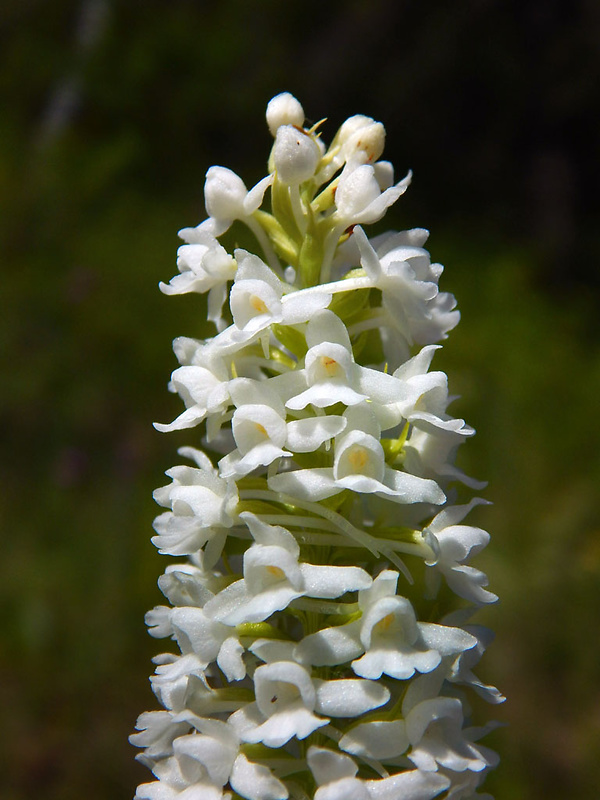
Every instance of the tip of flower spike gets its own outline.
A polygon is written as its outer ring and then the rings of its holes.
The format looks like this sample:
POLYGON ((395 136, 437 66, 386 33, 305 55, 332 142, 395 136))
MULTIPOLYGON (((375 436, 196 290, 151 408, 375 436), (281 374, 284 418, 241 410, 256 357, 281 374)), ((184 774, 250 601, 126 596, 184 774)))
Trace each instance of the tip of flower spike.
POLYGON ((306 122, 301 104, 286 91, 269 102, 265 116, 273 139, 267 175, 252 188, 227 167, 213 166, 206 172, 205 197, 208 219, 179 233, 185 244, 177 249, 177 275, 159 287, 165 294, 208 293, 207 316, 219 332, 210 339, 177 338, 172 345, 180 365, 173 373, 168 389, 179 394, 185 408, 173 422, 154 425, 161 432, 193 429, 205 422, 207 454, 188 446, 177 450, 182 461, 166 472, 169 483, 153 492, 162 512, 155 518, 153 542, 160 553, 186 561, 168 565, 158 584, 169 604, 157 606, 146 617, 152 636, 173 638, 181 653, 156 656, 152 687, 164 709, 141 716, 131 742, 145 750, 137 757, 158 779, 139 788, 135 800, 283 800, 289 796, 327 800, 394 800, 472 797, 497 757, 475 743, 491 726, 471 728, 462 691, 470 689, 492 704, 505 699, 472 672, 493 636, 469 617, 480 606, 495 601, 485 573, 468 563, 487 545, 488 533, 462 521, 480 498, 458 507, 455 487, 446 495, 437 481, 479 486, 454 465, 456 447, 475 431, 447 413, 450 397, 445 372, 430 370, 437 343, 459 321, 453 296, 437 289, 442 269, 423 248, 428 232, 418 229, 369 238, 361 226, 378 221, 407 188, 411 175, 395 183, 392 163, 380 160, 386 140, 382 123, 357 114, 344 122, 328 148, 321 139, 321 123, 306 122), (261 247, 260 255, 237 248, 234 259, 217 240, 237 220, 247 225, 261 247), (430 610, 445 590, 459 597, 459 610, 421 622, 422 599, 430 610), (404 555, 424 564, 416 581, 402 559, 404 555), (370 715, 393 696, 393 711, 370 715), (270 212, 260 209, 271 186, 270 212), (324 747, 310 744, 323 728, 324 747), (216 669, 224 676, 212 686, 216 669))
POLYGON ((284 92, 277 95, 268 102, 266 113, 266 119, 271 135, 275 137, 279 128, 283 125, 291 125, 302 128, 305 117, 303 107, 296 98, 288 92, 284 92))

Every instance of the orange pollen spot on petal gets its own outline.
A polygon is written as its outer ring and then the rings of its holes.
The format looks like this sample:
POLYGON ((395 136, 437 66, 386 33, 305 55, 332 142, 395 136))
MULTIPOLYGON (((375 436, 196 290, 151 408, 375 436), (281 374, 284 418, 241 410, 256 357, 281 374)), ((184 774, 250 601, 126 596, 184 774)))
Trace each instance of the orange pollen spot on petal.
POLYGON ((378 631, 383 632, 387 631, 391 626, 394 620, 394 614, 390 613, 384 617, 377 623, 375 627, 376 627, 378 631))
POLYGON ((268 573, 275 577, 280 578, 286 577, 283 570, 276 566, 270 565, 266 568, 268 573))
POLYGON ((358 472, 362 471, 368 463, 369 457, 367 450, 361 447, 354 447, 349 454, 348 458, 353 468, 358 472))
POLYGON ((268 309, 266 305, 262 299, 256 295, 252 295, 250 299, 250 303, 253 308, 259 313, 267 313, 268 309))
POLYGON ((338 362, 331 358, 326 356, 321 356, 320 360, 323 367, 329 376, 334 376, 337 372, 339 368, 338 362))
POLYGON ((263 425, 259 423, 255 423, 256 428, 260 433, 266 437, 268 436, 267 431, 263 425))

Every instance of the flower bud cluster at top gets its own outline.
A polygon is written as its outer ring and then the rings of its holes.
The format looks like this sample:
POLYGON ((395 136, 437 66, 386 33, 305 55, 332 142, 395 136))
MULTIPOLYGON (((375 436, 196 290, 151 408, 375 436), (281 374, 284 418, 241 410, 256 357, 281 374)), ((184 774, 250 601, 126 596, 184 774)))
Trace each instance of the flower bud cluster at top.
POLYGON ((473 671, 492 635, 469 618, 478 607, 496 600, 483 573, 468 562, 487 544, 489 534, 462 521, 481 498, 457 505, 458 492, 482 487, 454 464, 457 447, 475 432, 464 420, 451 417, 446 374, 429 369, 436 350, 460 318, 452 295, 437 289, 442 266, 430 262, 424 229, 390 232, 370 240, 361 226, 378 221, 409 186, 410 175, 395 183, 392 164, 383 160, 384 126, 363 115, 349 118, 326 148, 317 125, 307 127, 299 100, 284 92, 268 103, 267 124, 274 139, 267 176, 249 190, 239 176, 224 167, 209 168, 205 185, 206 221, 179 233, 186 243, 178 249, 178 274, 160 288, 167 294, 207 293, 208 315, 217 332, 210 340, 176 339, 173 347, 181 366, 173 372, 169 388, 183 399, 185 410, 170 424, 155 425, 161 431, 192 429, 204 449, 189 446, 178 452, 191 463, 168 470, 169 484, 155 491, 155 500, 167 510, 156 518, 154 543, 161 553, 175 557, 158 582, 168 602, 146 615, 151 635, 173 639, 181 652, 158 655, 151 685, 164 710, 141 714, 132 740, 156 779, 137 788, 136 800, 285 800, 410 800, 488 798, 477 790, 498 757, 477 741, 492 726, 470 727, 468 695, 472 690, 493 704, 503 699, 498 690, 480 681, 473 671), (239 248, 230 255, 217 240, 238 220, 256 235, 260 256, 239 248), (269 191, 270 209, 261 208, 269 191))

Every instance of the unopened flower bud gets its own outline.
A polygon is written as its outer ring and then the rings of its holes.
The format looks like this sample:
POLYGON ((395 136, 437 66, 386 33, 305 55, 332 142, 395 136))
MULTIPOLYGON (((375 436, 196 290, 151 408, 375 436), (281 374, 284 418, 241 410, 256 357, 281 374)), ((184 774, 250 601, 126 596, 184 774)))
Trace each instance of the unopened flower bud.
POLYGON ((339 130, 336 138, 346 161, 356 161, 363 163, 376 161, 383 153, 385 141, 385 129, 383 125, 369 117, 361 115, 356 115, 346 120, 339 130))
POLYGON ((352 134, 344 145, 343 149, 347 161, 356 158, 361 161, 374 162, 380 157, 384 150, 385 138, 385 128, 381 123, 371 121, 370 123, 360 128, 352 134))
POLYGON ((270 100, 267 106, 266 115, 267 123, 271 134, 275 137, 279 128, 284 125, 290 125, 302 127, 305 119, 304 111, 299 101, 291 93, 285 92, 279 94, 270 100))
POLYGON ((247 187, 239 176, 229 169, 215 165, 208 170, 204 189, 206 210, 211 217, 218 218, 229 218, 234 219, 243 213, 243 203, 248 193, 247 187))
POLYGON ((321 151, 315 140, 310 136, 292 125, 283 125, 278 128, 272 155, 274 166, 279 180, 286 185, 297 185, 311 178, 314 174, 321 157, 321 151))
POLYGON ((350 117, 342 124, 337 133, 335 139, 339 145, 344 145, 357 131, 374 122, 373 118, 363 115, 355 115, 350 117))

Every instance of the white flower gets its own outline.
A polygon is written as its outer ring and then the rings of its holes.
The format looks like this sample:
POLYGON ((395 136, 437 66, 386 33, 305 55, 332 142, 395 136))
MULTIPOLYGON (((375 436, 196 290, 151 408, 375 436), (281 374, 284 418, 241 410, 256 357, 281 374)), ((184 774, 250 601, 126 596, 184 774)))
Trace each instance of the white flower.
POLYGON ((487 793, 481 794, 476 791, 486 777, 487 770, 477 773, 472 772, 454 773, 448 770, 441 769, 435 774, 440 775, 440 774, 447 775, 452 782, 445 800, 493 800, 492 795, 487 793))
POLYGON ((308 749, 307 758, 308 764, 319 786, 315 795, 315 800, 370 800, 370 795, 363 781, 357 778, 358 768, 354 762, 347 756, 328 749, 312 746, 308 749))
POLYGON ((336 134, 325 156, 324 165, 319 171, 317 178, 318 183, 321 184, 328 180, 348 161, 353 167, 363 163, 371 163, 377 161, 383 151, 385 142, 385 129, 383 125, 364 115, 356 115, 347 119, 342 125, 336 134))
POLYGON ((428 251, 416 243, 423 238, 420 231, 410 231, 387 236, 376 252, 361 228, 357 227, 354 232, 361 255, 361 262, 374 286, 382 290, 382 301, 390 322, 404 337, 408 343, 432 344, 446 337, 448 331, 458 323, 460 316, 459 312, 453 310, 457 302, 452 295, 438 292, 438 281, 443 269, 439 264, 431 265, 428 251))
POLYGON ((188 707, 190 683, 190 676, 194 676, 200 680, 204 680, 206 665, 199 657, 192 653, 179 656, 175 656, 171 654, 163 654, 154 658, 153 662, 157 665, 154 675, 150 678, 153 691, 165 709, 172 712, 178 713, 183 711, 188 707))
POLYGON ((440 425, 413 427, 404 448, 404 465, 407 470, 414 474, 446 482, 453 480, 457 480, 472 488, 480 489, 485 487, 485 483, 469 477, 453 463, 457 449, 464 441, 466 437, 473 435, 474 431, 461 420, 457 420, 454 427, 450 426, 444 427, 440 425))
POLYGON ((173 756, 155 767, 154 771, 160 778, 160 782, 142 787, 138 797, 157 799, 174 797, 195 799, 231 797, 220 793, 227 782, 242 797, 248 800, 284 800, 289 796, 286 787, 264 766, 249 761, 239 749, 239 740, 233 728, 222 721, 204 719, 188 713, 187 718, 196 730, 191 734, 179 736, 173 743, 173 756))
POLYGON ((272 381, 273 388, 284 398, 286 407, 293 410, 301 410, 310 404, 318 408, 325 408, 340 402, 350 407, 369 399, 381 404, 388 403, 397 397, 400 385, 393 377, 383 372, 358 365, 354 359, 351 342, 345 325, 332 311, 324 309, 313 314, 306 328, 306 343, 308 347, 303 368, 279 376, 272 381))
POLYGON ((357 115, 348 119, 341 127, 339 133, 339 142, 344 159, 348 162, 358 163, 373 162, 377 161, 383 152, 385 144, 385 129, 382 124, 368 117, 357 115))
POLYGON ((229 681, 239 681, 246 675, 246 669, 242 657, 244 650, 237 637, 230 628, 211 618, 204 609, 191 607, 181 607, 173 609, 171 622, 173 627, 175 637, 183 654, 192 652, 198 656, 205 667, 215 660, 229 681))
POLYGON ((235 220, 247 221, 262 203, 266 189, 271 184, 273 179, 272 175, 265 177, 249 191, 241 178, 230 169, 219 166, 213 166, 207 172, 204 191, 206 208, 209 218, 195 228, 184 228, 179 233, 180 237, 188 243, 192 244, 203 241, 207 232, 213 236, 219 236, 226 232, 235 220))
MULTIPOLYGON (((192 735, 181 737, 174 743, 175 754, 182 766, 182 771, 186 769, 196 772, 200 765, 200 776, 205 772, 210 780, 217 786, 223 787, 228 781, 233 790, 248 800, 285 800, 288 796, 287 789, 271 772, 267 767, 251 762, 239 749, 240 743, 233 727, 222 721, 203 719, 191 714, 190 719, 198 731, 192 735)), ((195 774, 188 776, 197 779, 195 774)))
POLYGON ((406 716, 406 731, 412 747, 408 757, 420 770, 435 771, 439 765, 455 772, 471 771, 479 772, 497 763, 497 756, 487 748, 483 748, 474 744, 463 734, 463 708, 459 699, 447 697, 437 697, 422 702, 413 707, 406 716))
POLYGON ((253 514, 244 511, 240 516, 247 524, 256 543, 246 551, 243 558, 244 566, 244 578, 229 585, 206 604, 205 611, 209 616, 228 625, 239 625, 245 622, 258 622, 287 607, 292 600, 302 596, 322 598, 336 598, 347 592, 351 592, 371 586, 371 577, 359 567, 339 567, 324 565, 313 565, 299 562, 300 549, 294 537, 284 528, 263 523, 253 514))
POLYGON ((334 449, 334 462, 332 467, 300 469, 269 477, 269 485, 272 490, 294 495, 302 499, 322 500, 348 489, 358 493, 372 494, 389 499, 396 503, 427 503, 440 504, 444 502, 445 495, 435 481, 426 479, 386 466, 384 452, 379 439, 380 429, 373 413, 366 404, 348 408, 344 415, 348 421, 347 426, 335 440, 334 449))
POLYGON ((192 734, 179 737, 174 743, 175 756, 179 762, 180 768, 189 783, 195 783, 201 778, 207 777, 214 785, 222 787, 228 782, 234 762, 239 752, 239 741, 233 729, 225 723, 218 720, 210 720, 193 717, 194 723, 198 730, 192 734))
POLYGON ((233 765, 230 780, 231 787, 240 795, 248 800, 286 800, 290 794, 284 784, 275 777, 267 767, 249 761, 244 754, 240 752, 233 765))
MULTIPOLYGON (((465 625, 464 629, 477 639, 477 645, 469 650, 459 654, 453 663, 447 679, 454 683, 470 686, 489 703, 496 704, 504 702, 506 698, 502 694, 495 686, 483 683, 471 670, 480 660, 486 649, 495 637, 490 629, 480 625, 465 625)), ((444 620, 449 623, 457 614, 450 615, 444 620)))
POLYGON ((192 516, 207 526, 217 525, 228 527, 232 525, 234 510, 238 500, 235 486, 219 477, 206 456, 199 451, 194 451, 190 448, 182 448, 181 454, 199 458, 199 468, 184 466, 173 467, 165 473, 174 480, 171 484, 154 491, 154 499, 161 505, 170 507, 175 515, 192 516))
POLYGON ((437 283, 430 280, 419 280, 411 262, 424 257, 428 260, 427 252, 418 248, 405 247, 392 252, 392 256, 384 257, 380 261, 362 229, 358 226, 354 231, 361 254, 361 263, 374 285, 382 291, 382 301, 389 314, 390 318, 409 342, 413 341, 410 322, 414 319, 419 320, 427 316, 427 303, 438 295, 437 283))
POLYGON ((283 449, 287 436, 287 428, 285 418, 285 410, 279 397, 265 385, 248 379, 238 379, 232 383, 230 388, 232 399, 237 407, 231 421, 232 431, 237 448, 219 461, 220 474, 225 477, 245 475, 260 466, 267 466, 279 457, 292 455, 283 449))
POLYGON ((154 494, 156 502, 172 509, 156 518, 154 526, 158 535, 152 540, 159 550, 170 555, 185 555, 194 552, 207 545, 206 554, 209 566, 215 563, 220 554, 228 529, 233 525, 238 496, 235 484, 218 476, 207 457, 188 447, 181 451, 182 455, 192 455, 200 461, 200 468, 181 466, 170 469, 166 474, 172 478, 172 484, 157 489, 154 494), (200 456, 207 461, 201 461, 200 456))
MULTIPOLYGON (((377 165, 364 164, 357 166, 348 165, 343 171, 338 184, 335 196, 336 211, 333 217, 335 223, 343 228, 357 223, 373 223, 382 218, 387 210, 407 189, 412 177, 412 172, 408 173, 406 177, 396 184, 382 191, 380 184, 377 165)), ((387 181, 388 172, 385 167, 382 171, 381 178, 387 181)))
POLYGON ((450 780, 436 773, 425 773, 418 770, 409 770, 378 780, 362 780, 356 777, 359 767, 347 756, 328 749, 313 746, 308 749, 307 758, 308 764, 319 786, 315 795, 315 800, 400 800, 430 800, 450 785, 450 780))
POLYGON ((129 741, 136 746, 145 748, 143 753, 138 755, 137 758, 150 768, 157 760, 173 755, 173 741, 179 736, 188 732, 191 726, 188 722, 179 720, 177 716, 169 711, 155 711, 153 712, 145 712, 140 715, 136 723, 136 728, 139 732, 130 736, 129 741))
POLYGON ((408 749, 409 743, 406 733, 404 720, 400 719, 392 720, 375 720, 353 726, 350 731, 343 735, 339 742, 340 748, 347 752, 360 757, 381 761, 396 758, 401 755, 408 749))
POLYGON ((169 295, 193 292, 202 293, 208 292, 208 319, 214 322, 219 330, 223 328, 222 308, 227 292, 227 282, 233 280, 237 267, 235 259, 229 255, 213 236, 208 233, 204 235, 199 232, 198 238, 202 240, 195 243, 181 246, 178 251, 177 265, 180 274, 172 278, 168 284, 159 283, 161 291, 169 295))
POLYGON ((260 258, 239 248, 235 253, 238 265, 235 281, 230 293, 230 304, 234 325, 214 340, 215 347, 227 347, 229 343, 247 343, 274 323, 293 325, 306 322, 317 312, 327 306, 331 301, 331 295, 326 291, 292 292, 284 296, 288 286, 275 275, 260 258))
POLYGON ((181 366, 172 373, 169 387, 171 391, 179 393, 187 408, 170 424, 155 423, 155 428, 162 432, 167 432, 194 427, 204 420, 209 413, 214 418, 225 411, 229 402, 229 375, 223 359, 198 347, 194 364, 181 366))
POLYGON ((258 667, 254 675, 256 702, 236 712, 229 720, 244 741, 254 743, 261 742, 270 747, 281 747, 293 737, 304 739, 314 731, 328 723, 328 719, 318 716, 314 713, 317 702, 316 690, 310 677, 310 673, 303 667, 293 662, 280 661, 258 667))
POLYGON ((285 284, 256 256, 243 250, 236 250, 239 267, 235 282, 230 293, 230 304, 235 326, 242 331, 254 332, 268 326, 272 321, 281 321, 283 317, 282 298, 285 284))
POLYGON ((197 563, 172 564, 167 566, 165 572, 158 580, 159 588, 173 606, 193 606, 202 607, 215 593, 219 579, 217 573, 204 569, 201 550, 199 554, 194 554, 194 559, 197 563))
POLYGON ((424 532, 428 542, 436 555, 435 559, 427 562, 428 568, 426 575, 431 592, 436 593, 439 586, 440 576, 444 576, 448 585, 457 595, 478 605, 497 601, 497 596, 486 589, 488 578, 482 571, 466 564, 467 560, 482 550, 489 542, 489 533, 479 528, 459 524, 474 506, 486 502, 476 497, 470 503, 460 506, 454 506, 443 510, 433 519, 424 532))
POLYGON ((399 680, 407 680, 417 671, 423 673, 431 672, 439 665, 443 656, 456 654, 475 646, 478 640, 461 629, 430 623, 418 623, 412 606, 407 599, 395 594, 398 575, 396 571, 384 570, 368 589, 359 592, 360 618, 343 625, 325 629, 304 638, 297 647, 296 653, 301 660, 318 665, 336 665, 352 661, 352 668, 357 675, 374 680, 386 674, 399 680))
POLYGON ((267 466, 278 458, 293 455, 284 446, 295 452, 312 452, 343 430, 347 421, 339 415, 309 418, 287 422, 285 408, 279 396, 266 382, 240 378, 231 382, 228 389, 236 408, 231 421, 232 433, 238 448, 219 461, 220 474, 224 477, 242 477, 257 468, 267 466))
POLYGON ((269 747, 281 747, 293 737, 304 739, 314 731, 328 723, 329 719, 317 715, 322 714, 337 717, 351 717, 366 713, 385 704, 390 696, 388 689, 374 682, 354 679, 328 680, 312 679, 309 669, 291 660, 276 660, 256 668, 254 682, 256 702, 248 705, 233 714, 229 720, 238 732, 242 740, 252 743, 262 742, 269 747))
POLYGON ((376 405, 374 409, 382 428, 387 429, 407 422, 416 428, 434 435, 448 433, 467 438, 476 432, 461 419, 455 419, 445 412, 450 402, 447 377, 442 371, 428 372, 431 360, 439 345, 430 345, 422 348, 418 354, 404 363, 392 374, 398 382, 398 392, 393 401, 382 405, 376 405))

